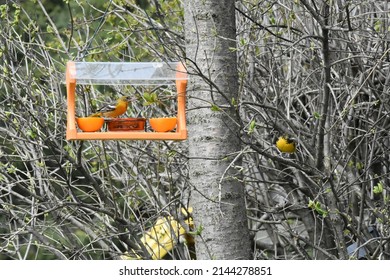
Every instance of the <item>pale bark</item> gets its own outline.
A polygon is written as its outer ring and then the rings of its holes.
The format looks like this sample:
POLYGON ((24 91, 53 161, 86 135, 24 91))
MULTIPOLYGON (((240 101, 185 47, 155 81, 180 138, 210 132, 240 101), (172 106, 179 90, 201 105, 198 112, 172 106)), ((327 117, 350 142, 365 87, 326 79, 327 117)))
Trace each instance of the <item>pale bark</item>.
POLYGON ((239 126, 237 120, 237 110, 232 102, 233 98, 237 101, 238 85, 237 61, 236 53, 231 49, 236 47, 235 38, 236 34, 234 1, 218 1, 214 0, 202 1, 185 1, 186 43, 188 72, 195 74, 190 76, 188 113, 190 170, 190 182, 193 189, 192 194, 192 205, 194 209, 195 226, 204 228, 196 239, 197 259, 250 259, 251 251, 245 207, 244 192, 244 185, 241 181, 239 172, 236 168, 241 163, 239 137, 239 126))

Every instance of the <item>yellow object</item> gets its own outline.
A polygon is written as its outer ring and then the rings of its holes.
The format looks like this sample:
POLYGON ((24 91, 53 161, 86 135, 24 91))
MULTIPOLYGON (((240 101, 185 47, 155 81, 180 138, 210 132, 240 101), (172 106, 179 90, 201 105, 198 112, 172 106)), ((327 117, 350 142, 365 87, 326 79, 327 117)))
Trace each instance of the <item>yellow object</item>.
POLYGON ((294 153, 296 150, 296 144, 294 140, 289 137, 290 136, 284 135, 286 136, 280 136, 276 142, 276 146, 281 152, 286 153, 294 153))
MULTIPOLYGON (((187 236, 186 230, 171 216, 167 216, 169 217, 158 218, 154 226, 145 233, 141 240, 150 254, 152 259, 162 259, 177 243, 181 242, 184 237, 185 240, 189 240, 193 237, 187 236)), ((191 227, 193 226, 193 220, 189 216, 192 211, 191 206, 187 209, 181 208, 182 213, 188 218, 184 222, 191 227)))
POLYGON ((171 217, 164 218, 159 218, 154 225, 141 239, 151 256, 154 260, 158 259, 162 259, 178 242, 179 235, 185 235, 185 229, 175 220, 171 217))
POLYGON ((124 96, 122 96, 117 100, 115 104, 110 104, 105 106, 101 108, 95 113, 92 114, 88 117, 100 117, 111 118, 115 118, 127 112, 128 103, 131 101, 130 97, 124 96))

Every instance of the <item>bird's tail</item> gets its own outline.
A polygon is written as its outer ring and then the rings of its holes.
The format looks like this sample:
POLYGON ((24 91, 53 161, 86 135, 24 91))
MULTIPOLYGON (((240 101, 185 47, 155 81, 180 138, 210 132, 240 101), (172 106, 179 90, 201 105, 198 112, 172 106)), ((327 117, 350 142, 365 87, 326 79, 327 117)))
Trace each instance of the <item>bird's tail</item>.
POLYGON ((89 117, 102 117, 102 112, 96 112, 98 113, 94 113, 88 116, 89 117))

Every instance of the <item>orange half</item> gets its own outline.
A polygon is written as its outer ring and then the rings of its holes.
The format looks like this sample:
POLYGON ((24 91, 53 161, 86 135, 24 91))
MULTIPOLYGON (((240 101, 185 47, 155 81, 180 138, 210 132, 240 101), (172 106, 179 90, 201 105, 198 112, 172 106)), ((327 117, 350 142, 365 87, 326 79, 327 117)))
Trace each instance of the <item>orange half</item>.
POLYGON ((166 132, 174 130, 176 126, 177 122, 177 118, 175 117, 169 117, 165 118, 153 118, 149 119, 149 123, 152 128, 155 132, 166 132))
POLYGON ((77 118, 76 121, 78 126, 82 131, 87 132, 93 132, 97 131, 101 129, 104 123, 104 118, 96 117, 84 117, 80 118, 77 118))

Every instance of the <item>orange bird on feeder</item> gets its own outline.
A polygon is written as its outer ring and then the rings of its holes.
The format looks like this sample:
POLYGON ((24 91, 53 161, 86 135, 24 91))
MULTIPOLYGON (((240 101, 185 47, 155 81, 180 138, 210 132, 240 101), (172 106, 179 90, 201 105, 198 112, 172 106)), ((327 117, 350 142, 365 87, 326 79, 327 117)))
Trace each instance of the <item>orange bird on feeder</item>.
POLYGON ((94 113, 89 116, 90 117, 98 117, 111 118, 115 118, 125 113, 126 113, 128 106, 129 103, 134 100, 130 97, 126 96, 122 96, 113 104, 109 104, 101 108, 94 113))

